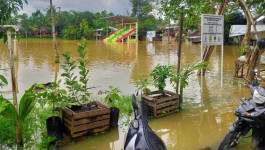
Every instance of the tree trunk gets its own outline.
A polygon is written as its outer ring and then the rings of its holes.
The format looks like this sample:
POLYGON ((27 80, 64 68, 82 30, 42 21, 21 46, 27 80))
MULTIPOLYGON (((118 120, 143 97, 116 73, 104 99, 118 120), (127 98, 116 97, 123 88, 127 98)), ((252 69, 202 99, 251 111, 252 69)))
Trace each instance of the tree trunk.
MULTIPOLYGON (((209 61, 210 58, 212 53, 215 46, 211 45, 212 46, 207 46, 204 48, 203 61, 203 62, 208 61, 209 61)), ((223 15, 227 6, 229 0, 224 0, 224 2, 220 7, 216 14, 219 15, 223 15)), ((197 76, 201 76, 201 70, 203 71, 203 77, 205 74, 205 69, 199 69, 198 68, 197 76)))
MULTIPOLYGON (((240 6, 244 13, 247 19, 247 25, 250 26, 250 27, 247 28, 251 28, 251 26, 252 24, 254 32, 254 34, 257 41, 258 38, 258 34, 256 26, 256 20, 265 13, 265 11, 258 15, 254 18, 251 13, 249 8, 244 0, 237 0, 238 5, 240 6)), ((253 76, 250 72, 250 69, 255 69, 257 62, 258 58, 259 60, 259 55, 261 54, 259 48, 256 46, 253 51, 254 52, 250 52, 247 62, 247 65, 245 77, 250 80, 253 80, 253 76)), ((246 40, 249 40, 248 46, 250 47, 251 31, 252 30, 248 29, 246 34, 245 37, 246 40)))
POLYGON ((19 146, 23 146, 23 138, 22 140, 23 136, 22 138, 23 134, 23 128, 22 123, 21 125, 19 121, 16 121, 16 133, 17 143, 19 146))
POLYGON ((251 55, 249 63, 247 67, 246 74, 246 78, 250 80, 251 82, 254 78, 252 74, 251 74, 249 70, 252 69, 254 69, 256 66, 259 55, 258 56, 259 52, 259 48, 256 46, 251 55))
MULTIPOLYGON (((181 13, 180 16, 180 27, 178 41, 178 60, 177 69, 177 73, 181 72, 180 71, 180 64, 181 52, 182 38, 183 23, 183 13, 181 13)), ((176 92, 178 95, 179 83, 179 82, 177 82, 177 87, 176 85, 177 89, 176 87, 176 92)))
POLYGON ((53 44, 55 53, 55 63, 59 63, 59 56, 57 50, 56 41, 55 28, 55 24, 53 10, 52 0, 50 0, 50 5, 51 13, 52 27, 53 40, 53 44))

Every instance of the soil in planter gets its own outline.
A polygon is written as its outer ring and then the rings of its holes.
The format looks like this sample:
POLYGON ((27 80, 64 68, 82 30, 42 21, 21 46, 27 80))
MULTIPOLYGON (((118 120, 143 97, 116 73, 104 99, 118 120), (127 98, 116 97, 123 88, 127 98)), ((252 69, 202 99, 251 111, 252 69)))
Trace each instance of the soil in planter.
POLYGON ((158 94, 148 95, 150 96, 157 99, 168 97, 172 96, 171 95, 164 93, 160 94, 158 94))
POLYGON ((78 113, 83 112, 97 110, 102 108, 97 105, 93 105, 87 104, 88 105, 79 106, 75 105, 71 106, 71 108, 70 109, 76 113, 78 113))

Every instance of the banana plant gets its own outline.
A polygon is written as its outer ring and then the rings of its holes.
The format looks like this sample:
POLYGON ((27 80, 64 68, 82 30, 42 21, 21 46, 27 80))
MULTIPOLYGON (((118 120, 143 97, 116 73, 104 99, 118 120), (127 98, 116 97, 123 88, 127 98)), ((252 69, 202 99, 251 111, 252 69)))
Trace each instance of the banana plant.
MULTIPOLYGON (((8 84, 8 82, 6 78, 2 75, 0 73, 0 88, 2 88, 8 84)), ((1 94, 0 96, 0 113, 5 110, 6 106, 7 108, 7 103, 1 100, 4 98, 1 94)), ((2 70, 1 67, 0 70, 2 70)))
POLYGON ((201 63, 196 63, 191 65, 187 65, 179 72, 181 73, 172 74, 170 78, 170 83, 173 84, 175 91, 177 88, 178 83, 177 85, 178 82, 180 85, 180 93, 183 97, 183 91, 189 83, 188 84, 188 79, 191 74, 193 74, 194 71, 200 69, 207 69, 207 64, 208 66, 209 62, 199 62, 201 63))
POLYGON ((23 126, 25 119, 34 107, 37 101, 36 98, 35 94, 33 90, 34 85, 28 90, 26 90, 20 101, 19 106, 19 108, 18 113, 16 110, 13 104, 7 99, 2 96, 0 96, 0 104, 4 104, 6 106, 2 108, 2 111, 0 111, 0 115, 8 119, 12 120, 17 128, 16 133, 17 142, 19 145, 23 145, 23 138, 22 140, 23 134, 23 126))

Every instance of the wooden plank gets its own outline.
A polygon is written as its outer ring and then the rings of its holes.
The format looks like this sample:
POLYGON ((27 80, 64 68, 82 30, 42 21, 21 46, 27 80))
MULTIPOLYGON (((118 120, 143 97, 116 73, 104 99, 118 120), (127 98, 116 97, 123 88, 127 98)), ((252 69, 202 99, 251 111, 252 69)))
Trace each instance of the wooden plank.
POLYGON ((69 129, 71 129, 71 127, 67 122, 63 122, 64 126, 69 129))
POLYGON ((109 106, 101 102, 97 101, 95 101, 97 105, 103 108, 111 108, 109 106))
POLYGON ((167 90, 164 90, 164 93, 172 95, 179 95, 175 93, 167 90))
POLYGON ((161 113, 165 111, 165 112, 168 111, 173 110, 179 107, 178 105, 176 105, 162 109, 158 110, 157 113, 157 114, 161 113))
POLYGON ((107 120, 96 121, 98 122, 93 122, 89 124, 86 124, 74 127, 73 130, 73 132, 78 132, 90 129, 96 128, 102 126, 109 125, 110 121, 110 119, 105 119, 107 120))
POLYGON ((88 124, 89 123, 98 121, 108 119, 110 118, 110 114, 107 114, 105 115, 92 117, 80 119, 81 120, 74 121, 74 124, 72 125, 76 126, 84 124, 88 124))
POLYGON ((66 107, 65 108, 64 110, 63 108, 63 113, 64 113, 69 116, 73 116, 73 112, 74 113, 70 108, 66 107))
POLYGON ((175 101, 165 102, 167 103, 162 103, 157 105, 157 109, 159 109, 169 106, 173 105, 178 104, 178 100, 173 100, 175 101))
POLYGON ((110 112, 110 108, 104 108, 102 109, 101 109, 90 111, 85 112, 77 113, 73 116, 75 120, 87 117, 91 117, 100 115, 109 114, 110 112))
POLYGON ((159 94, 161 94, 165 91, 161 90, 156 90, 158 91, 152 91, 150 95, 159 94))
POLYGON ((165 114, 161 114, 161 113, 156 115, 155 117, 158 118, 166 116, 171 114, 176 113, 175 110, 172 110, 170 111, 165 114))
POLYGON ((62 114, 63 114, 62 118, 68 118, 70 121, 71 119, 73 117, 63 112, 62 114))
POLYGON ((88 130, 81 132, 76 133, 72 135, 72 138, 75 138, 89 134, 101 132, 105 131, 109 129, 109 126, 105 126, 97 128, 89 130, 88 130))
POLYGON ((153 107, 154 107, 154 103, 151 102, 144 99, 142 100, 148 104, 148 106, 153 107))
POLYGON ((64 125, 63 127, 64 131, 63 129, 64 133, 65 133, 70 136, 71 136, 71 130, 67 127, 64 125))
POLYGON ((155 103, 156 99, 148 95, 143 94, 141 97, 143 101, 144 100, 148 101, 152 103, 155 103))
POLYGON ((65 117, 64 117, 63 121, 67 122, 70 126, 71 124, 71 120, 65 117))
POLYGON ((179 98, 176 96, 171 96, 169 97, 165 97, 157 100, 157 104, 163 103, 167 101, 177 100, 179 98))

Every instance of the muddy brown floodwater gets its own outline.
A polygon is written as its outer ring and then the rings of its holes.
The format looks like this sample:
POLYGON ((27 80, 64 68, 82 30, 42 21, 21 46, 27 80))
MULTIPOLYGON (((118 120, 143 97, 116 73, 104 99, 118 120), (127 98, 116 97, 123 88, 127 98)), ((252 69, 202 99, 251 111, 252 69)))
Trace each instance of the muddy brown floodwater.
MULTIPOLYGON (((221 69, 221 48, 217 47, 214 51, 210 60, 209 70, 203 80, 203 92, 200 91, 200 77, 197 77, 196 73, 190 76, 188 86, 184 91, 184 97, 183 108, 180 112, 162 118, 149 120, 149 124, 154 131, 161 137, 169 150, 195 150, 202 148, 209 147, 213 149, 217 149, 219 143, 228 130, 229 125, 237 118, 232 114, 238 105, 237 100, 243 97, 250 97, 249 89, 242 85, 242 80, 233 78, 234 68, 234 62, 239 55, 238 46, 224 46, 224 74, 223 87, 221 87, 221 77, 220 73, 221 69)), ((105 43, 98 41, 90 41, 87 47, 88 53, 90 74, 89 85, 96 88, 91 91, 96 94, 100 90, 104 90, 110 85, 120 88, 124 94, 131 94, 135 92, 135 82, 141 73, 148 74, 157 64, 177 66, 177 44, 168 45, 167 43, 158 42, 148 43, 144 42, 124 44, 120 43, 105 43)), ((19 96, 34 83, 44 83, 60 79, 60 74, 62 71, 58 64, 54 64, 54 54, 52 46, 52 40, 20 40, 16 48, 17 60, 15 64, 17 73, 19 96)), ((61 148, 67 150, 77 149, 82 150, 92 149, 105 150, 109 149, 114 150, 118 150, 123 149, 124 139, 128 128, 120 123, 119 128, 106 133, 106 134, 89 137, 85 140, 65 145, 61 148)), ((187 64, 194 63, 200 60, 200 44, 183 43, 182 49, 181 68, 187 64)), ((58 40, 58 50, 61 55, 64 50, 71 51, 74 57, 78 56, 76 50, 78 41, 58 40)), ((8 56, 7 45, 0 43, 0 63, 2 68, 8 68, 8 56)), ((244 139, 235 149, 250 149, 250 139, 244 139)), ((8 93, 11 89, 11 84, 4 89, 6 97, 12 97, 8 93)), ((5 70, 4 75, 8 77, 10 76, 9 70, 5 70)), ((166 89, 174 90, 168 83, 166 89)), ((126 120, 125 116, 122 120, 126 120)))

